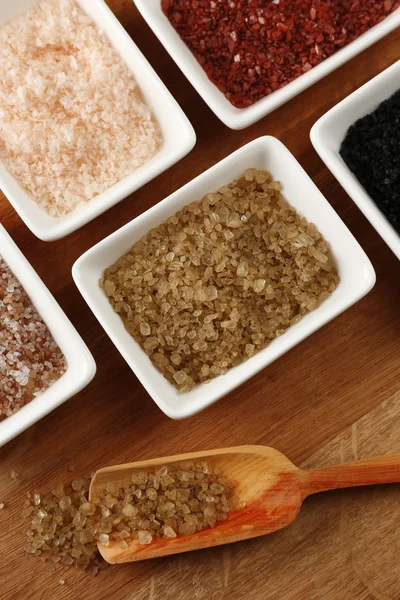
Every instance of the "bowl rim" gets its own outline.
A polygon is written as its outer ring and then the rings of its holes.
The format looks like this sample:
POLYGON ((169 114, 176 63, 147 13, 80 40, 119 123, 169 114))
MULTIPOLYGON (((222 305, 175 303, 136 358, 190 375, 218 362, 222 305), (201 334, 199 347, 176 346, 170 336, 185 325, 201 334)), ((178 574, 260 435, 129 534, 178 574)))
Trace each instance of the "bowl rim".
MULTIPOLYGON (((356 302, 371 290, 376 280, 375 272, 367 256, 357 241, 288 149, 278 140, 269 135, 256 139, 235 151, 188 183, 86 251, 73 265, 72 274, 76 285, 95 316, 117 349, 153 400, 166 415, 174 419, 181 419, 191 416, 204 409, 243 383, 356 302), (325 202, 323 210, 335 215, 337 224, 349 239, 361 263, 362 275, 362 284, 354 283, 353 289, 342 294, 334 307, 323 311, 310 313, 311 320, 304 324, 306 318, 302 319, 303 325, 301 329, 297 329, 295 338, 289 336, 281 349, 271 352, 271 344, 256 356, 243 363, 246 367, 246 374, 228 378, 221 382, 226 375, 213 380, 214 384, 212 388, 203 383, 195 387, 204 390, 201 402, 196 398, 195 403, 188 398, 178 406, 172 406, 172 399, 167 397, 173 387, 159 372, 161 379, 157 382, 154 375, 156 368, 152 365, 152 374, 148 375, 147 369, 137 365, 138 356, 133 356, 126 337, 121 341, 123 325, 118 315, 114 311, 98 285, 98 280, 105 267, 104 255, 107 254, 107 265, 112 264, 111 249, 116 246, 128 236, 132 238, 130 245, 153 227, 165 221, 166 214, 172 215, 178 210, 175 201, 184 206, 193 200, 192 189, 199 183, 209 183, 210 189, 214 188, 213 177, 239 156, 245 156, 255 148, 269 149, 273 146, 279 146, 307 183, 325 202), (98 256, 100 266, 95 262, 98 256)), ((124 330, 132 343, 144 353, 130 335, 124 330)), ((118 250, 118 256, 122 256, 125 251, 118 250)), ((284 335, 277 341, 285 339, 284 335)))
POLYGON ((394 75, 400 76, 400 60, 397 60, 346 97, 334 106, 315 122, 310 132, 310 138, 315 150, 328 168, 355 204, 368 220, 386 244, 400 261, 400 235, 394 228, 359 181, 355 176, 341 157, 336 143, 333 149, 327 128, 342 121, 350 126, 355 123, 357 119, 361 118, 375 109, 366 109, 363 103, 364 99, 379 89, 383 94, 378 94, 381 99, 377 100, 375 108, 382 102, 390 97, 393 92, 385 93, 386 83, 392 80, 394 75), (359 115, 354 119, 346 115, 348 109, 359 107, 359 115))
POLYGON ((95 376, 97 368, 94 358, 82 338, 56 300, 4 227, 0 224, 0 254, 8 265, 15 276, 20 282, 67 360, 67 369, 64 375, 37 397, 14 414, 0 422, 0 447, 24 431, 87 386, 95 376))
MULTIPOLYGON (((98 15, 99 21, 93 19, 106 35, 113 47, 135 77, 135 65, 139 60, 151 83, 148 88, 141 83, 140 88, 161 127, 168 121, 167 115, 161 119, 159 114, 155 114, 151 99, 162 94, 168 102, 168 114, 174 114, 179 124, 179 136, 174 137, 173 149, 160 159, 166 140, 164 131, 162 145, 151 159, 132 173, 92 199, 80 208, 59 219, 53 219, 43 208, 39 206, 18 180, 9 172, 4 163, 0 161, 0 188, 15 211, 35 236, 46 242, 58 240, 72 233, 96 218, 132 194, 178 162, 192 150, 196 143, 197 138, 193 127, 185 113, 139 48, 107 5, 104 0, 91 0, 91 10, 98 15), (131 63, 122 57, 120 48, 128 46, 131 53, 131 63), (35 214, 31 215, 27 206, 33 207, 35 214), (41 222, 42 218, 50 221, 49 225, 41 222), (117 36, 118 44, 114 43, 117 36)), ((168 138, 172 140, 172 135, 168 138)))
POLYGON ((132 0, 148 25, 194 88, 218 118, 228 127, 235 130, 243 129, 253 124, 269 114, 360 53, 397 28, 400 24, 400 8, 389 15, 382 21, 339 50, 309 71, 301 75, 291 82, 250 106, 242 109, 235 108, 208 78, 200 64, 163 14, 160 0, 132 0), (165 20, 161 23, 158 22, 157 16, 162 15, 165 20))

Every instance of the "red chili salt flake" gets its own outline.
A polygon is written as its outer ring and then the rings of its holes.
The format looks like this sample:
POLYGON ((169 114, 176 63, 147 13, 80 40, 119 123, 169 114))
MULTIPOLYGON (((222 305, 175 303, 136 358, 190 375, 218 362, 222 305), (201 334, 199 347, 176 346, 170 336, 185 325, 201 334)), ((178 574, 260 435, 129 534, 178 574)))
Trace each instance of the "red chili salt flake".
POLYGON ((163 12, 204 69, 209 78, 235 107, 244 108, 284 86, 358 37, 400 7, 400 0, 317 0, 275 0, 262 2, 255 0, 195 0, 196 8, 194 13, 193 0, 161 0, 163 12), (260 68, 263 76, 254 79, 253 71, 259 75, 260 68))
POLYGON ((270 31, 270 37, 272 40, 276 40, 282 37, 282 31, 277 27, 276 27, 270 31))
POLYGON ((176 12, 175 11, 172 15, 173 21, 176 23, 174 24, 178 24, 182 21, 183 17, 180 13, 176 12))
POLYGON ((336 28, 332 27, 329 23, 326 23, 324 26, 324 32, 328 34, 334 34, 336 30, 334 29, 336 28))
POLYGON ((234 40, 230 38, 228 40, 228 47, 231 53, 233 53, 234 50, 236 45, 234 40))

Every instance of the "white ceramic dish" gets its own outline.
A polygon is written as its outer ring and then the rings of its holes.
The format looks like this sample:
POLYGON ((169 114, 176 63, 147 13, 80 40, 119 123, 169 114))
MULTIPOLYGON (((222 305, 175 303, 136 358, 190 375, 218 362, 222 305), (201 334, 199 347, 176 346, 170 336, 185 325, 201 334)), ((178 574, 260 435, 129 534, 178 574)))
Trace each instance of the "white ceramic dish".
POLYGON ((349 168, 339 154, 342 143, 350 126, 359 119, 372 112, 378 107, 380 103, 387 99, 400 88, 400 61, 398 61, 345 99, 318 120, 311 130, 311 140, 318 154, 352 199, 398 258, 400 259, 400 236, 386 218, 349 168))
POLYGON ((249 126, 262 118, 316 82, 395 29, 400 25, 400 9, 396 11, 381 23, 372 28, 353 42, 308 72, 302 75, 286 86, 245 109, 238 109, 234 107, 208 78, 203 69, 164 15, 161 9, 161 0, 133 0, 143 17, 187 78, 215 114, 229 127, 233 129, 241 129, 249 126))
MULTIPOLYGON (((66 216, 57 218, 51 216, 34 202, 30 196, 0 162, 0 187, 21 218, 36 236, 45 241, 50 241, 62 238, 89 222, 173 165, 190 152, 196 141, 195 133, 189 121, 177 103, 143 55, 103 0, 76 0, 78 5, 89 15, 106 34, 117 51, 133 73, 146 101, 153 111, 162 131, 163 143, 156 155, 147 163, 100 195, 94 198, 81 208, 66 216)), ((35 4, 35 0, 15 0, 11 2, 0 2, 0 26, 14 16, 35 4)))
POLYGON ((84 298, 115 345, 156 403, 169 417, 177 419, 188 417, 205 408, 247 380, 315 331, 363 297, 375 284, 375 272, 369 260, 350 232, 293 156, 282 143, 272 137, 263 137, 253 141, 232 154, 168 197, 102 241, 80 257, 73 267, 73 277, 84 298), (158 372, 144 352, 125 329, 120 318, 113 309, 98 283, 105 269, 131 248, 133 244, 152 228, 160 224, 187 204, 232 181, 250 167, 266 169, 284 184, 284 194, 288 201, 309 220, 315 223, 331 245, 338 265, 341 280, 337 289, 320 308, 307 316, 251 359, 208 383, 196 386, 190 393, 181 394, 158 372))
POLYGON ((95 375, 96 367, 94 359, 83 341, 59 305, 4 228, 0 224, 0 254, 9 266, 24 288, 46 324, 67 360, 67 372, 41 395, 22 408, 15 414, 0 422, 0 447, 12 439, 88 385, 95 375))

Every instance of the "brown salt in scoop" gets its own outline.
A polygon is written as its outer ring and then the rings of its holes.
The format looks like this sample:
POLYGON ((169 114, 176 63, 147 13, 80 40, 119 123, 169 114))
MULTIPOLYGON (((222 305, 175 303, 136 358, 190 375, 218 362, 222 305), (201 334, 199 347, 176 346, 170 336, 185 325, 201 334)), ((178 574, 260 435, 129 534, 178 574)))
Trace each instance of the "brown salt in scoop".
POLYGON ((213 526, 218 522, 225 520, 235 504, 234 491, 237 484, 225 478, 218 468, 213 469, 205 462, 200 464, 188 463, 181 465, 165 465, 155 471, 135 473, 124 478, 122 482, 109 482, 103 490, 97 489, 89 506, 93 507, 94 516, 92 526, 95 535, 100 544, 107 547, 112 541, 119 540, 121 548, 125 549, 129 539, 138 540, 141 545, 150 544, 156 537, 173 538, 179 535, 190 535, 213 526))
POLYGON ((144 472, 137 472, 115 483, 109 483, 101 490, 97 491, 91 503, 88 497, 90 477, 76 478, 71 483, 57 486, 46 494, 28 494, 21 516, 30 520, 30 527, 27 532, 28 540, 27 553, 49 559, 54 563, 90 568, 94 574, 107 563, 99 562, 97 543, 106 548, 112 541, 119 543, 121 548, 127 548, 129 540, 137 540, 142 545, 150 544, 157 537, 170 538, 194 534, 225 520, 235 504, 234 490, 237 483, 226 480, 218 468, 213 469, 207 463, 195 464, 186 461, 184 465, 175 464, 144 472))
POLYGON ((376 484, 400 482, 400 455, 384 456, 342 465, 310 471, 304 471, 296 467, 281 453, 271 448, 259 446, 244 446, 240 447, 194 453, 105 468, 96 472, 92 480, 89 495, 90 502, 102 493, 108 484, 118 484, 125 479, 143 471, 156 471, 164 466, 204 461, 213 469, 220 469, 226 478, 238 482, 235 489, 236 507, 225 520, 216 523, 215 527, 196 532, 191 535, 153 539, 150 544, 141 544, 139 540, 128 540, 124 548, 119 541, 110 542, 107 546, 98 543, 99 551, 106 561, 113 564, 142 560, 225 544, 259 536, 281 529, 294 521, 305 498, 312 494, 328 490, 376 484))

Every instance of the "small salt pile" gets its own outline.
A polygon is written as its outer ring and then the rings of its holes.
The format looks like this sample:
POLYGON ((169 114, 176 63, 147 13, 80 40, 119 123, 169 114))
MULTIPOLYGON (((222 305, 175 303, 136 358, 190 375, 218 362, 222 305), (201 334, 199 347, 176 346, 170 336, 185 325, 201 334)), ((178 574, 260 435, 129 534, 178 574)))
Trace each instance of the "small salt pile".
POLYGON ((66 215, 135 171, 156 153, 161 143, 160 130, 142 96, 134 77, 104 34, 73 0, 39 0, 32 8, 8 22, 0 31, 0 159, 39 205, 54 217, 66 215))
POLYGON ((75 564, 81 567, 86 567, 98 562, 97 547, 94 537, 92 524, 87 509, 90 478, 80 478, 72 481, 70 485, 60 485, 56 487, 49 493, 41 495, 37 493, 29 494, 22 511, 21 516, 30 520, 30 526, 27 532, 28 540, 26 552, 38 556, 43 555, 48 557, 51 562, 69 565, 75 564))

